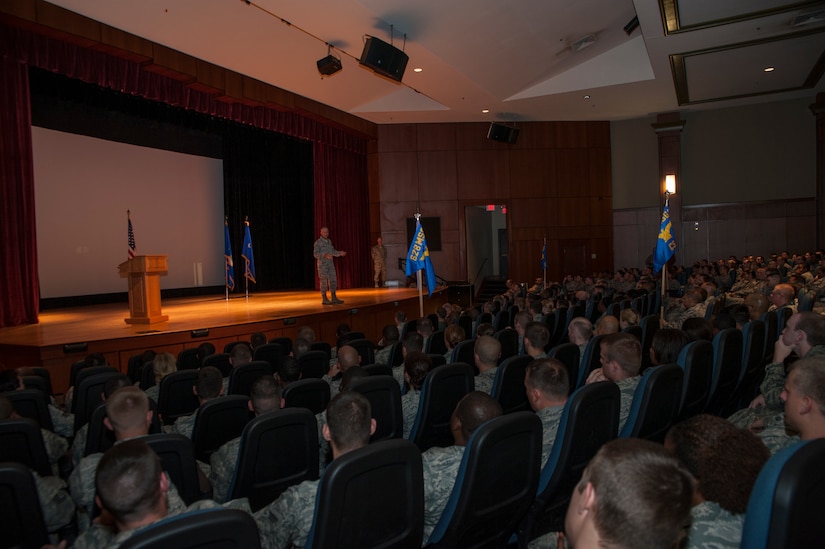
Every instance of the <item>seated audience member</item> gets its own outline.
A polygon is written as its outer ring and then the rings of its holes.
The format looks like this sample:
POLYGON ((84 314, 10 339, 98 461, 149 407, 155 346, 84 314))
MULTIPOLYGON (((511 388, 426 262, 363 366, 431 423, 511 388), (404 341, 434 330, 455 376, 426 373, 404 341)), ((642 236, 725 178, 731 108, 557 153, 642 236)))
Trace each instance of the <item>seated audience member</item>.
POLYGON ((688 535, 686 549, 723 548, 737 549, 740 545, 745 513, 754 483, 770 454, 757 436, 747 431, 734 426, 725 419, 706 414, 701 414, 681 422, 669 430, 664 443, 666 449, 674 454, 688 470, 694 479, 694 490, 691 526, 688 535))
MULTIPOLYGON (((63 527, 70 524, 74 518, 75 512, 75 503, 68 494, 66 482, 57 475, 41 476, 37 472, 32 472, 43 515, 45 525, 48 532, 54 532, 63 527)), ((65 440, 50 432, 41 429, 41 434, 44 434, 43 442, 47 444, 47 453, 51 454, 62 448, 57 457, 65 451, 65 440), (51 437, 62 442, 59 447, 55 447, 51 437)), ((21 417, 14 410, 12 402, 5 396, 0 393, 0 420, 15 419, 21 417)), ((56 460, 51 464, 56 467, 56 460)), ((53 456, 49 455, 50 462, 53 456)))
MULTIPOLYGON (((197 381, 193 387, 193 391, 199 402, 199 406, 224 394, 222 373, 215 367, 207 366, 199 369, 197 381)), ((191 414, 179 417, 172 425, 162 427, 165 432, 179 433, 191 439, 195 421, 197 416, 197 410, 191 414)))
POLYGON ((398 327, 400 337, 402 338, 406 336, 404 331, 407 321, 406 313, 402 309, 395 312, 394 318, 397 329, 398 327))
POLYGON ((765 369, 765 374, 760 387, 760 394, 751 401, 748 408, 736 412, 728 419, 736 426, 742 428, 757 428, 763 424, 763 418, 782 412, 784 405, 780 395, 785 387, 785 360, 794 352, 799 358, 825 356, 825 317, 813 312, 794 313, 788 320, 774 346, 773 360, 765 369))
POLYGON ((410 353, 405 357, 403 366, 405 371, 404 375, 407 389, 401 398, 403 433, 403 438, 409 438, 418 410, 421 390, 425 377, 433 367, 431 358, 427 355, 420 352, 415 351, 410 353))
POLYGON ((565 365, 560 361, 551 357, 532 361, 527 367, 525 373, 525 390, 531 407, 542 422, 542 446, 541 461, 542 467, 545 465, 553 447, 562 413, 568 397, 569 385, 569 377, 565 365))
POLYGON ((311 327, 307 326, 303 326, 297 330, 296 338, 303 338, 311 344, 316 341, 316 336, 314 331, 311 327))
POLYGON ((400 340, 398 328, 393 325, 386 325, 382 331, 382 338, 379 342, 380 349, 374 353, 374 362, 376 365, 391 366, 390 362, 392 350, 395 344, 400 340))
MULTIPOLYGON (((324 438, 323 427, 327 422, 325 409, 315 415, 318 429, 319 457, 319 463, 320 469, 322 472, 330 461, 331 453, 331 448, 328 440, 324 438)), ((359 366, 353 366, 342 375, 339 388, 339 393, 346 391, 350 384, 355 380, 369 377, 369 375, 364 369, 359 366)))
POLYGON ((216 352, 215 346, 209 342, 204 342, 198 346, 197 357, 199 363, 203 364, 204 359, 215 354, 216 352))
POLYGON ((689 318, 704 318, 706 311, 706 305, 705 301, 707 292, 701 288, 689 288, 676 306, 670 308, 666 313, 666 327, 679 329, 683 329, 682 323, 689 318))
POLYGON ((758 434, 772 454, 798 441, 825 438, 825 356, 803 358, 793 364, 786 380, 781 396, 784 403, 784 414, 777 415, 765 420, 766 428, 758 434))
POLYGON ((580 360, 583 358, 586 347, 593 335, 593 325, 587 318, 581 317, 575 317, 570 322, 568 326, 568 337, 570 342, 576 345, 579 349, 579 354, 580 360))
MULTIPOLYGON (((410 352, 423 352, 423 337, 417 332, 413 331, 403 336, 402 343, 402 355, 405 359, 410 352)), ((393 368, 393 376, 399 384, 402 391, 405 389, 404 370, 405 371, 403 362, 402 364, 393 368)))
MULTIPOLYGON (((229 358, 229 364, 233 369, 251 363, 253 357, 251 348, 245 343, 240 343, 232 348, 229 358)), ((224 394, 228 394, 229 378, 231 376, 223 377, 223 388, 224 394)))
POLYGON ((712 328, 714 336, 721 331, 730 328, 737 328, 736 321, 730 313, 726 311, 722 311, 712 316, 711 322, 712 328))
POLYGON ((617 439, 605 444, 590 461, 572 495, 565 521, 565 531, 572 546, 578 549, 605 547, 629 549, 674 548, 685 536, 685 527, 689 524, 693 486, 691 476, 680 463, 659 444, 639 439, 617 439))
POLYGON ((298 360, 290 356, 282 358, 279 362, 277 370, 274 376, 277 382, 282 390, 292 383, 301 379, 302 378, 302 374, 298 360))
POLYGON ((344 345, 338 349, 338 359, 336 363, 331 366, 327 374, 322 377, 330 386, 330 395, 333 396, 339 392, 340 385, 342 376, 349 368, 360 365, 361 358, 356 349, 348 345, 344 345))
POLYGON ((446 350, 444 356, 447 363, 452 363, 452 354, 455 347, 460 343, 466 339, 466 334, 463 328, 457 325, 449 325, 443 334, 446 350))
MULTIPOLYGON (((55 427, 55 432, 63 436, 69 437, 73 436, 74 420, 73 415, 64 413, 63 412, 62 417, 57 417, 57 423, 53 417, 53 423, 55 427), (73 421, 68 422, 69 416, 73 421)), ((97 352, 88 354, 83 360, 83 364, 81 370, 91 367, 100 366, 107 366, 108 364, 106 359, 102 353, 97 352)), ((63 405, 66 410, 71 410, 75 387, 70 385, 64 396, 64 401, 63 405)))
MULTIPOLYGON (((88 432, 89 426, 86 422, 76 433, 71 448, 73 465, 77 466, 82 458, 83 458, 88 437, 88 432)), ((127 375, 123 374, 119 374, 109 379, 105 384, 101 396, 101 402, 105 402, 114 391, 120 388, 132 385, 131 381, 127 375)))
POLYGON ((441 516, 452 491, 464 453, 465 447, 472 434, 481 424, 502 414, 501 406, 487 394, 479 391, 473 391, 462 398, 457 405, 451 419, 451 430, 456 444, 445 448, 438 447, 430 448, 422 454, 424 490, 424 543, 425 545, 441 516))
POLYGON ((623 332, 607 336, 601 340, 600 358, 602 367, 594 370, 588 377, 586 383, 605 381, 611 381, 616 383, 620 390, 620 414, 618 428, 620 432, 629 416, 630 409, 636 389, 640 380, 639 372, 641 365, 641 344, 633 335, 623 332))
POLYGON ((750 312, 745 305, 733 305, 735 306, 729 307, 728 312, 734 320, 736 329, 742 330, 745 324, 750 321, 750 312))
MULTIPOLYGON (((220 506, 212 500, 200 500, 187 507, 180 501, 168 476, 164 473, 160 459, 144 440, 134 439, 117 444, 101 456, 94 478, 94 483, 90 490, 97 492, 96 500, 102 511, 101 518, 76 540, 73 549, 97 549, 103 547, 112 548, 117 547, 143 528, 169 516, 220 506)), ((250 512, 247 499, 230 502, 223 506, 250 512)))
POLYGON ((796 312, 796 306, 795 302, 796 290, 791 284, 776 284, 768 297, 771 304, 768 311, 776 311, 786 309, 790 309, 794 312, 796 312))
POLYGON ((501 356, 501 344, 498 340, 491 336, 482 336, 477 338, 474 347, 474 362, 480 373, 475 376, 475 390, 484 392, 490 395, 497 370, 498 361, 501 356))
POLYGON ((676 362, 682 349, 688 342, 688 336, 684 331, 670 328, 664 328, 657 331, 653 338, 649 352, 651 364, 655 366, 663 364, 672 364, 676 362))
POLYGON ((758 292, 754 292, 745 296, 743 304, 748 308, 750 315, 750 320, 760 320, 763 314, 768 311, 770 304, 766 295, 758 292))
POLYGON ((548 328, 545 324, 536 322, 529 322, 526 327, 523 341, 525 354, 537 359, 546 357, 545 347, 547 346, 550 336, 548 328))
POLYGON ((621 330, 624 330, 631 326, 638 325, 641 319, 640 315, 635 309, 629 308, 622 309, 620 313, 620 320, 619 322, 621 330))
POLYGON ((476 328, 476 333, 475 331, 476 338, 486 335, 491 337, 495 332, 494 326, 491 323, 485 322, 479 324, 476 328))
POLYGON ((291 356, 297 359, 307 352, 311 350, 311 345, 310 341, 304 338, 300 337, 294 341, 292 352, 291 356))
POLYGON ((171 373, 177 371, 177 363, 174 355, 166 352, 156 354, 152 362, 152 368, 154 376, 155 384, 145 390, 147 396, 157 402, 159 393, 160 384, 162 379, 171 373))
MULTIPOLYGON (((263 547, 273 548, 304 547, 313 521, 316 498, 319 480, 307 480, 286 490, 277 500, 253 514, 259 527, 263 547)), ((345 453, 367 446, 377 423, 372 419, 370 404, 366 397, 354 391, 345 391, 336 395, 329 403, 326 410, 327 423, 323 427, 324 438, 330 442, 334 460, 345 453)))
MULTIPOLYGON (((236 467, 240 449, 241 437, 237 437, 227 442, 214 452, 210 458, 211 465, 209 478, 213 488, 213 499, 218 502, 226 501, 236 467)), ((250 388, 250 398, 247 405, 256 417, 266 413, 278 410, 283 407, 283 400, 281 396, 281 390, 273 376, 265 375, 257 379, 250 388)))
POLYGON ((267 343, 267 339, 266 335, 262 332, 254 332, 250 337, 250 346, 253 352, 256 349, 267 343))
POLYGON ((518 354, 526 354, 524 347, 524 337, 527 325, 533 321, 531 313, 522 310, 514 316, 513 327, 517 331, 518 335, 519 349, 518 354))
POLYGON ((703 318, 693 317, 685 320, 681 329, 687 334, 689 342, 702 340, 712 342, 713 338, 713 328, 711 322, 703 318))
POLYGON ((431 320, 427 317, 424 317, 417 320, 416 325, 416 331, 422 336, 424 343, 425 349, 427 345, 427 342, 432 335, 434 330, 431 320))
POLYGON ((596 323, 593 335, 607 335, 620 332, 619 319, 611 315, 603 315, 596 323))

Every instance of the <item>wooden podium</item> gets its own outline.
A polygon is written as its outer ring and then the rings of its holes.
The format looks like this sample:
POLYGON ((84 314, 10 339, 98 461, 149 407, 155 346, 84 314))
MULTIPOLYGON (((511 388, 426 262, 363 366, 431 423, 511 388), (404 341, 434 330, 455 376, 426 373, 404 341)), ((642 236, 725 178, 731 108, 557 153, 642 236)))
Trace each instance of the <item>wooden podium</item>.
POLYGON ((128 278, 128 288, 130 317, 125 319, 126 324, 149 324, 167 321, 169 315, 163 315, 161 310, 160 287, 160 276, 168 274, 167 255, 149 255, 147 256, 138 256, 123 263, 118 266, 121 277, 128 278))

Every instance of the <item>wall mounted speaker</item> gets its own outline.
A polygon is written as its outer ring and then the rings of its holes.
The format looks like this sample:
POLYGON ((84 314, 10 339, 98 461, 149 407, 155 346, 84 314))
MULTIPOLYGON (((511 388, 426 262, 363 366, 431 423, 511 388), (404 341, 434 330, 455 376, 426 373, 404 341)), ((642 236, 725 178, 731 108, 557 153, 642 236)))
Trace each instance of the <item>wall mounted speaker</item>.
POLYGON ((401 82, 408 60, 408 56, 401 50, 375 37, 368 36, 359 62, 363 65, 382 75, 397 81, 401 82))
POLYGON ((521 129, 500 123, 492 122, 488 130, 487 138, 491 140, 512 144, 516 143, 521 129))
POLYGON ((334 74, 342 69, 342 65, 341 60, 332 55, 329 55, 317 61, 317 67, 320 74, 328 76, 334 74))

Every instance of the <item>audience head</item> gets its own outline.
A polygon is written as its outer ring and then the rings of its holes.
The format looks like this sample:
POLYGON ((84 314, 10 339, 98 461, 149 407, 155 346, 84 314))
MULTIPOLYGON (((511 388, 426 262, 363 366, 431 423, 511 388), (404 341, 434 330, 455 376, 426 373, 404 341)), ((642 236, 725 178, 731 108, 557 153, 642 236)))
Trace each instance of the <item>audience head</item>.
POLYGON ((298 360, 294 357, 282 357, 279 362, 277 371, 275 376, 282 389, 291 383, 292 383, 301 379, 302 374, 298 360))
POLYGON ((167 352, 157 353, 152 362, 152 367, 156 384, 159 384, 162 379, 171 373, 177 371, 177 364, 175 356, 172 354, 167 352))
POLYGON ((416 325, 416 331, 422 335, 425 339, 431 336, 433 332, 433 325, 431 321, 428 317, 424 317, 417 320, 416 325))
POLYGON ((575 317, 570 322, 568 326, 568 336, 570 341, 578 346, 586 343, 593 337, 593 327, 591 322, 587 318, 581 317, 575 317))
POLYGON ((405 354, 414 351, 423 351, 423 345, 424 343, 423 338, 420 333, 413 331, 405 334, 402 345, 402 350, 403 354, 405 354))
POLYGON ((514 322, 514 328, 523 336, 527 326, 533 319, 530 313, 526 311, 521 311, 515 315, 514 322))
POLYGON ((809 357, 800 359, 793 364, 786 380, 784 388, 780 396, 784 403, 786 425, 798 432, 803 440, 825 437, 825 357, 809 357))
POLYGON ((394 316, 396 324, 396 325, 400 325, 404 324, 407 320, 406 313, 402 310, 397 310, 394 316))
POLYGON ((492 336, 495 332, 494 326, 490 323, 484 322, 486 323, 480 323, 476 328, 476 337, 483 336, 492 336))
POLYGON ((132 380, 125 374, 120 373, 109 378, 104 385, 102 393, 103 400, 107 399, 118 389, 124 387, 132 386, 132 380))
POLYGON ((768 309, 770 305, 767 296, 761 293, 751 293, 744 298, 744 304, 749 310, 751 320, 759 320, 768 309))
POLYGON ((637 338, 628 333, 621 332, 603 337, 601 341, 601 360, 603 372, 606 378, 612 381, 617 381, 639 375, 641 364, 641 344, 637 338))
POLYGON ((712 329, 715 334, 722 330, 732 328, 736 328, 736 322, 732 315, 726 311, 722 311, 712 317, 712 329))
POLYGON ((480 391, 473 391, 464 396, 457 405, 451 419, 451 429, 456 445, 465 446, 473 432, 482 424, 489 420, 502 415, 501 405, 488 394, 480 391))
POLYGON ((538 322, 531 322, 527 324, 524 337, 525 351, 526 353, 528 345, 530 346, 532 351, 531 355, 534 356, 544 352, 549 340, 550 335, 547 327, 544 323, 538 322))
POLYGON ((639 324, 641 317, 638 311, 634 309, 628 307, 620 311, 620 328, 623 330, 630 326, 637 325, 639 324))
POLYGON ((215 347, 212 343, 208 342, 204 342, 198 346, 197 355, 199 362, 200 360, 201 365, 206 357, 214 355, 216 351, 215 347))
POLYGON ((337 352, 338 362, 341 372, 346 372, 350 367, 357 366, 360 364, 361 358, 357 351, 354 347, 347 345, 339 347, 337 352))
POLYGON ((653 365, 667 364, 676 363, 678 356, 682 349, 688 342, 688 336, 683 330, 664 328, 657 331, 653 337, 650 349, 650 358, 653 365))
POLYGON ((223 392, 223 378, 219 369, 212 366, 207 366, 199 369, 197 379, 193 389, 194 394, 197 396, 201 403, 219 397, 223 392))
POLYGON ((528 399, 534 411, 538 411, 549 406, 557 406, 566 402, 569 391, 569 375, 566 368, 562 362, 553 358, 543 358, 530 362, 525 371, 525 387, 528 399))
POLYGON ((610 315, 604 315, 597 321, 595 326, 594 335, 607 335, 620 332, 619 320, 617 317, 610 315))
POLYGON ((701 340, 709 341, 713 341, 713 329, 710 321, 699 317, 692 317, 684 320, 681 328, 687 335, 690 342, 701 340))
POLYGON ((168 478, 164 475, 159 457, 144 440, 136 439, 123 442, 114 446, 105 452, 98 465, 95 478, 98 505, 109 512, 115 520, 119 530, 128 530, 154 521, 165 516, 167 512, 167 504, 168 478))
POLYGON ((779 308, 793 302, 796 294, 796 292, 793 286, 789 284, 776 284, 769 296, 769 300, 775 307, 779 308))
POLYGON ((786 322, 781 335, 784 344, 792 347, 803 355, 813 346, 821 345, 825 345, 825 317, 817 313, 811 312, 803 312, 792 315, 786 322))
POLYGON ((395 325, 386 325, 382 331, 382 342, 385 346, 393 344, 399 341, 400 337, 398 327, 395 325))
POLYGON ((480 371, 485 371, 497 366, 501 353, 501 344, 498 340, 491 336, 482 336, 477 338, 474 347, 475 362, 480 371))
POLYGON ((149 400, 145 392, 134 386, 127 386, 115 390, 105 401, 106 416, 104 422, 108 428, 114 431, 116 440, 122 440, 148 434, 152 418, 152 413, 150 409, 149 400))
POLYGON ((589 463, 572 495, 565 522, 565 531, 572 546, 602 546, 641 549, 674 547, 684 537, 686 527, 690 522, 690 515, 693 487, 690 475, 674 456, 665 451, 661 445, 640 439, 615 439, 603 446, 589 463))
POLYGON ((415 390, 420 391, 427 373, 433 368, 431 359, 428 355, 417 351, 408 353, 404 359, 404 368, 405 378, 408 384, 415 390))
POLYGON ((322 428, 324 438, 330 442, 335 457, 352 450, 366 446, 376 427, 376 423, 371 414, 371 407, 368 399, 360 393, 353 391, 342 391, 331 399, 326 408, 327 423, 322 428))
POLYGON ((665 440, 665 448, 678 457, 694 478, 696 495, 702 500, 713 501, 733 514, 745 513, 754 483, 770 454, 767 448, 757 436, 746 430, 738 428, 725 419, 707 414, 700 414, 677 424, 669 430, 665 440))
POLYGON ((98 353, 92 353, 88 355, 84 358, 84 367, 101 366, 107 365, 107 361, 102 353, 96 352, 98 353))
POLYGON ((299 328, 295 338, 302 338, 306 340, 311 344, 315 342, 315 332, 311 327, 307 326, 302 326, 304 327, 299 328))
POLYGON ((302 337, 298 337, 295 341, 293 345, 293 349, 292 354, 294 358, 298 358, 307 352, 311 349, 311 345, 310 341, 302 337))
POLYGON ((250 410, 254 412, 256 416, 280 409, 283 403, 281 389, 273 375, 263 375, 253 382, 250 388, 250 400, 249 402, 250 410))
POLYGON ((445 330, 444 335, 445 345, 448 350, 453 349, 456 345, 466 339, 466 334, 463 328, 457 325, 449 325, 445 330))
POLYGON ((251 347, 253 350, 267 343, 267 339, 266 335, 262 332, 256 332, 251 335, 250 340, 251 347))
POLYGON ((735 305, 730 308, 729 311, 730 316, 734 319, 735 324, 737 328, 741 329, 745 324, 751 320, 750 316, 750 312, 746 305, 735 305))
POLYGON ((230 352, 229 361, 233 368, 250 363, 252 360, 252 351, 248 344, 243 342, 234 346, 230 352))

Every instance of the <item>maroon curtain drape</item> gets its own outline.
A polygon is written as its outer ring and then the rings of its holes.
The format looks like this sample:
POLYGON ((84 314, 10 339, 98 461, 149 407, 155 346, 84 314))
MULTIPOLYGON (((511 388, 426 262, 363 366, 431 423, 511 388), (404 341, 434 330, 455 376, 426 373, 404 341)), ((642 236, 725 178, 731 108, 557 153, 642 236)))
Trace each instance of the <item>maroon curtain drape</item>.
MULTIPOLYGON (((321 227, 326 226, 330 229, 330 237, 336 249, 347 251, 347 256, 336 259, 336 267, 340 288, 360 287, 369 284, 372 279, 371 243, 369 239, 369 222, 368 189, 366 157, 364 155, 316 142, 314 147, 315 209, 315 228, 317 236, 321 227)), ((316 289, 320 285, 316 275, 316 289)))
POLYGON ((0 86, 2 123, 2 209, 0 245, 7 263, 6 273, 1 275, 2 317, 0 327, 36 322, 39 303, 36 255, 35 220, 27 65, 33 66, 108 88, 311 141, 315 147, 315 185, 316 207, 313 215, 319 228, 324 223, 330 227, 335 245, 351 254, 340 268, 341 287, 359 286, 369 282, 369 234, 366 139, 294 113, 236 103, 218 101, 210 94, 194 90, 177 80, 145 70, 140 64, 108 54, 16 27, 0 25, 0 52, 5 58, 0 86))
POLYGON ((39 291, 37 264, 36 229, 30 107, 27 66, 12 55, 2 55, 0 70, 0 133, 0 227, 0 253, 4 260, 4 267, 0 272, 0 327, 36 323, 38 319, 39 291))

